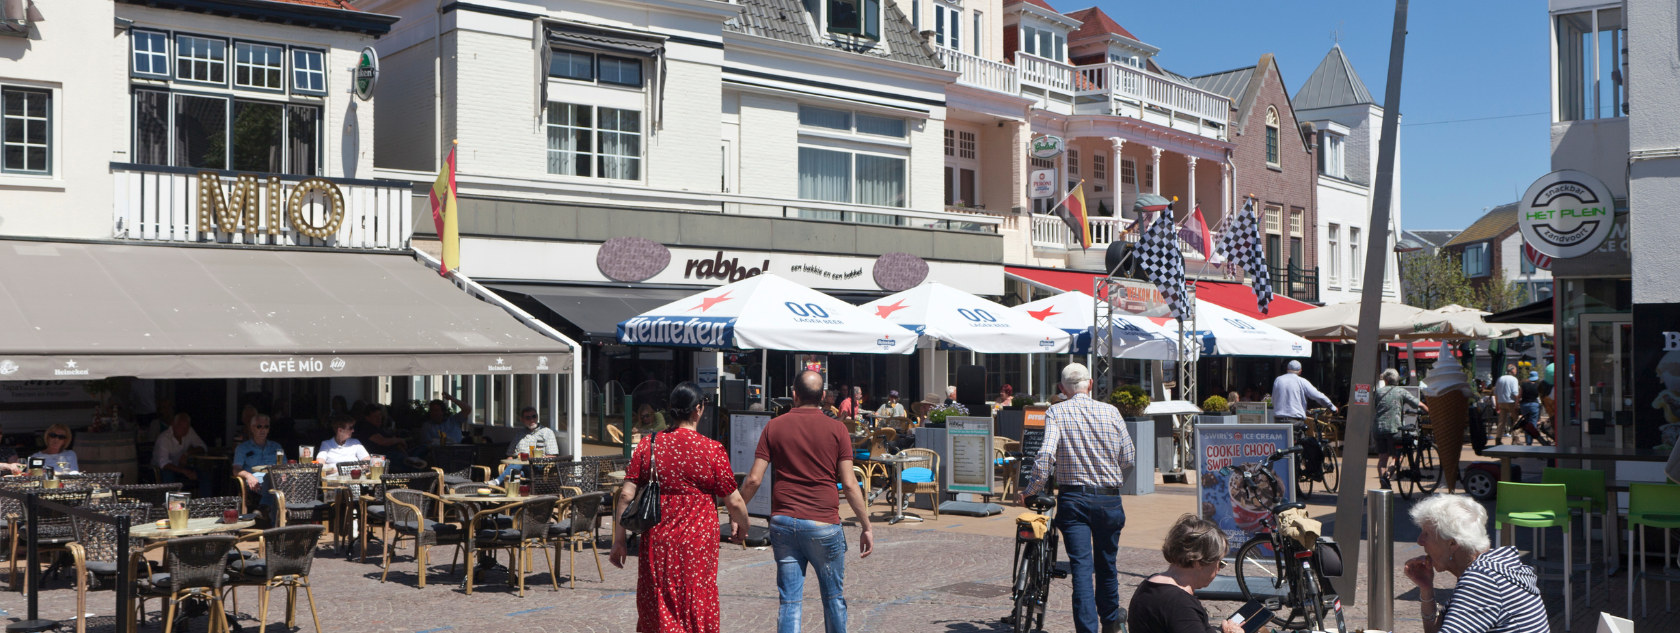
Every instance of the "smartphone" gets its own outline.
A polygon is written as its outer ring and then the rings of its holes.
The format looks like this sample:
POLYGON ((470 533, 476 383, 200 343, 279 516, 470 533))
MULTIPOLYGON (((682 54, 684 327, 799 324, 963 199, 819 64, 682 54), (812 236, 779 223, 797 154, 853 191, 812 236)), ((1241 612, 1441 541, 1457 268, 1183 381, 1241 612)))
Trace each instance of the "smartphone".
POLYGON ((1274 615, 1273 611, 1266 609, 1263 603, 1257 600, 1251 600, 1242 607, 1228 619, 1240 625, 1246 633, 1260 633, 1265 625, 1271 621, 1274 615))

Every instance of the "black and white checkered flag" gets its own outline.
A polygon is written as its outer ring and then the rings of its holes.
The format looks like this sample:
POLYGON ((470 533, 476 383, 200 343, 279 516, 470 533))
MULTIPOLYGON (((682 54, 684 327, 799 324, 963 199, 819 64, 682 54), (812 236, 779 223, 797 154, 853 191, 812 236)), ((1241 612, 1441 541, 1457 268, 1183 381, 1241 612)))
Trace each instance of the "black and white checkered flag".
POLYGON ((1230 221, 1217 246, 1219 252, 1232 267, 1240 266, 1252 279, 1252 289, 1256 296, 1258 309, 1262 313, 1267 313, 1272 294, 1263 243, 1260 236, 1259 223, 1254 210, 1254 199, 1250 198, 1245 201, 1243 210, 1230 221))
POLYGON ((1148 280, 1155 284, 1172 309, 1172 317, 1183 319, 1192 318, 1185 291, 1184 256, 1177 243, 1177 229, 1171 205, 1159 213, 1154 221, 1139 239, 1134 252, 1138 264, 1148 280))

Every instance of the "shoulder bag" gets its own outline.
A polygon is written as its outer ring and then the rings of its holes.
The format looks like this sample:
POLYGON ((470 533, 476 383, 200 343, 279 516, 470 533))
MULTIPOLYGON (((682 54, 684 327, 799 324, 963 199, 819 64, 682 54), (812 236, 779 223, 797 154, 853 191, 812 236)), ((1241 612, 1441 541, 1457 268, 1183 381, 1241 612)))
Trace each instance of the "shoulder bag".
POLYGON ((650 476, 647 484, 637 489, 636 493, 619 518, 620 522, 630 534, 643 534, 659 523, 661 519, 660 485, 656 465, 655 453, 657 432, 647 438, 648 446, 650 476))

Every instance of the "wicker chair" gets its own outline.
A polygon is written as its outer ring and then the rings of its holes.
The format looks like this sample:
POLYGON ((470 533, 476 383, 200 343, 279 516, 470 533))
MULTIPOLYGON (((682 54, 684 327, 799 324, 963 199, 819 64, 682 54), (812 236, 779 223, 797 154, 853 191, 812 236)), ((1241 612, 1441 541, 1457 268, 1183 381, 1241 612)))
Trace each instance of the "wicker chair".
POLYGON ((266 631, 269 597, 271 590, 284 588, 287 592, 287 608, 285 624, 286 628, 296 628, 295 619, 298 588, 304 589, 317 633, 321 629, 309 579, 319 539, 326 527, 318 525, 303 525, 268 529, 241 538, 240 542, 250 541, 259 543, 263 553, 263 558, 241 560, 230 565, 228 590, 231 594, 240 586, 259 587, 259 633, 266 631))
MULTIPOLYGON (((419 490, 393 489, 386 492, 387 520, 387 532, 395 532, 395 536, 383 538, 385 544, 384 563, 380 581, 386 582, 395 548, 405 539, 414 541, 417 567, 418 587, 425 588, 430 547, 444 545, 456 545, 458 555, 465 542, 465 533, 458 525, 441 522, 446 502, 439 497, 419 490)), ((455 561, 452 556, 451 574, 455 573, 455 561)))
MULTIPOLYGON (((63 512, 38 506, 36 547, 40 554, 54 553, 67 551, 67 545, 76 541, 75 530, 71 516, 63 512)), ((26 491, 38 499, 78 508, 87 505, 91 490, 85 488, 75 489, 71 488, 51 489, 38 488, 26 491)), ((26 535, 27 529, 13 530, 11 541, 13 586, 22 593, 29 591, 35 570, 27 570, 23 582, 19 583, 16 568, 18 547, 26 535)), ((29 517, 21 515, 15 524, 22 528, 29 517)), ((48 570, 57 570, 56 561, 48 570)), ((41 559, 54 560, 42 555, 41 559)))
POLYGON ((83 486, 90 488, 97 488, 110 489, 120 485, 122 473, 118 472, 83 472, 75 474, 60 475, 59 479, 66 485, 83 486))
POLYGON ((467 444, 433 445, 429 450, 427 457, 434 470, 440 474, 440 479, 445 486, 450 486, 481 481, 488 481, 491 477, 491 469, 485 466, 478 466, 473 463, 477 450, 474 445, 467 444), (475 477, 475 473, 482 473, 481 477, 475 477))
POLYGON ((994 452, 994 464, 1003 478, 1002 494, 1006 498, 1012 495, 1019 474, 1020 460, 1011 456, 1007 453, 1020 451, 1020 442, 1003 436, 993 436, 994 452))
POLYGON ((191 599, 203 600, 210 603, 208 630, 227 632, 226 618, 221 597, 227 578, 226 569, 228 555, 238 540, 232 536, 211 535, 174 539, 155 543, 132 556, 129 562, 132 577, 136 578, 137 597, 140 601, 139 614, 144 615, 144 601, 150 597, 167 600, 164 622, 164 633, 172 632, 177 607, 181 602, 191 599), (166 571, 155 567, 146 554, 162 548, 166 571))
MULTIPOLYGON (((553 496, 540 496, 524 501, 475 513, 468 524, 468 533, 473 536, 467 540, 466 577, 465 583, 466 593, 471 596, 473 588, 473 575, 478 549, 508 550, 510 557, 508 568, 511 585, 516 577, 519 596, 524 598, 525 574, 521 572, 531 547, 543 548, 547 541, 555 506, 559 499, 553 496), (513 512, 514 522, 512 527, 499 529, 486 523, 500 514, 513 512)), ((557 592, 558 584, 551 565, 551 582, 557 592)))
POLYGON ((441 494, 442 490, 441 479, 437 471, 422 471, 420 472, 388 474, 382 475, 380 483, 373 486, 370 495, 363 495, 358 499, 360 524, 360 562, 365 562, 370 528, 376 523, 383 526, 387 524, 387 508, 385 502, 390 490, 404 489, 441 494))
POLYGON ((284 525, 300 522, 322 522, 330 519, 331 505, 320 498, 320 468, 313 464, 294 465, 270 467, 265 478, 265 488, 284 493, 285 512, 284 525))
POLYGON ((576 487, 576 478, 568 475, 573 475, 576 469, 572 467, 577 462, 572 462, 568 456, 563 461, 559 455, 553 458, 546 457, 531 460, 531 491, 533 495, 561 495, 562 489, 569 486, 576 487))
POLYGON ((934 481, 923 483, 902 482, 904 494, 916 494, 927 493, 933 495, 931 504, 936 520, 939 516, 940 488, 938 473, 939 454, 931 449, 923 448, 911 448, 900 451, 899 456, 918 456, 924 458, 919 460, 906 462, 900 465, 904 469, 919 467, 927 468, 935 473, 934 481))
POLYGON ((165 506, 166 494, 179 492, 182 487, 182 483, 169 483, 165 484, 147 484, 121 485, 112 487, 113 494, 118 498, 147 503, 151 506, 150 514, 146 519, 153 521, 166 518, 167 512, 165 506))
POLYGON ((560 557, 559 547, 564 543, 571 554, 568 579, 575 590, 575 558, 583 544, 588 543, 593 553, 600 580, 604 583, 604 572, 599 554, 599 534, 600 514, 604 507, 610 505, 609 492, 594 492, 563 499, 556 508, 556 516, 562 520, 549 526, 547 537, 555 544, 555 560, 560 557))
POLYGON ((213 518, 223 516, 225 510, 238 510, 240 506, 240 498, 232 496, 224 497, 209 497, 189 499, 187 506, 189 518, 213 518))
MULTIPOLYGON (((66 546, 73 558, 76 573, 77 613, 87 614, 86 595, 90 589, 113 587, 121 561, 118 556, 118 541, 126 531, 112 524, 72 517, 77 541, 66 546)), ((89 506, 90 510, 110 516, 128 516, 131 526, 148 522, 149 505, 142 502, 118 503, 107 502, 96 506, 89 506)), ((144 545, 142 539, 129 538, 129 552, 140 552, 144 545)), ((86 618, 78 617, 76 629, 77 633, 86 633, 86 618)))

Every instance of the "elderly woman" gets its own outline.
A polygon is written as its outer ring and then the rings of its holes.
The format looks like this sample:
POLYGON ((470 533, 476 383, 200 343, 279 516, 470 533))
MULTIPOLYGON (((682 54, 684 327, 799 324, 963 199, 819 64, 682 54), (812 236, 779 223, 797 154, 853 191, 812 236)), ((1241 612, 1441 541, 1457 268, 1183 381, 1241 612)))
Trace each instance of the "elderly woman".
POLYGON ((1228 539, 1215 522, 1186 513, 1170 528, 1162 547, 1162 553, 1170 568, 1142 581, 1133 595, 1128 611, 1128 628, 1131 633, 1208 633, 1215 630, 1224 633, 1242 633, 1242 626, 1227 619, 1218 627, 1211 627, 1206 609, 1192 592, 1210 584, 1224 564, 1222 559, 1228 548, 1228 539))
POLYGON ((50 425, 45 432, 46 449, 29 456, 32 458, 41 458, 47 468, 58 474, 72 473, 79 472, 79 463, 75 451, 68 449, 72 441, 72 433, 68 426, 61 423, 50 425))
POLYGON ((1426 555, 1406 561, 1404 572, 1418 587, 1425 633, 1550 633, 1547 614, 1538 589, 1534 569, 1521 563, 1516 548, 1508 546, 1490 550, 1490 541, 1486 529, 1488 514, 1481 505, 1466 495, 1437 494, 1422 500, 1409 513, 1421 531, 1417 543, 1425 549, 1426 555), (1457 588, 1451 605, 1438 607, 1435 600, 1434 575, 1442 571, 1452 573, 1457 579, 1457 588))

